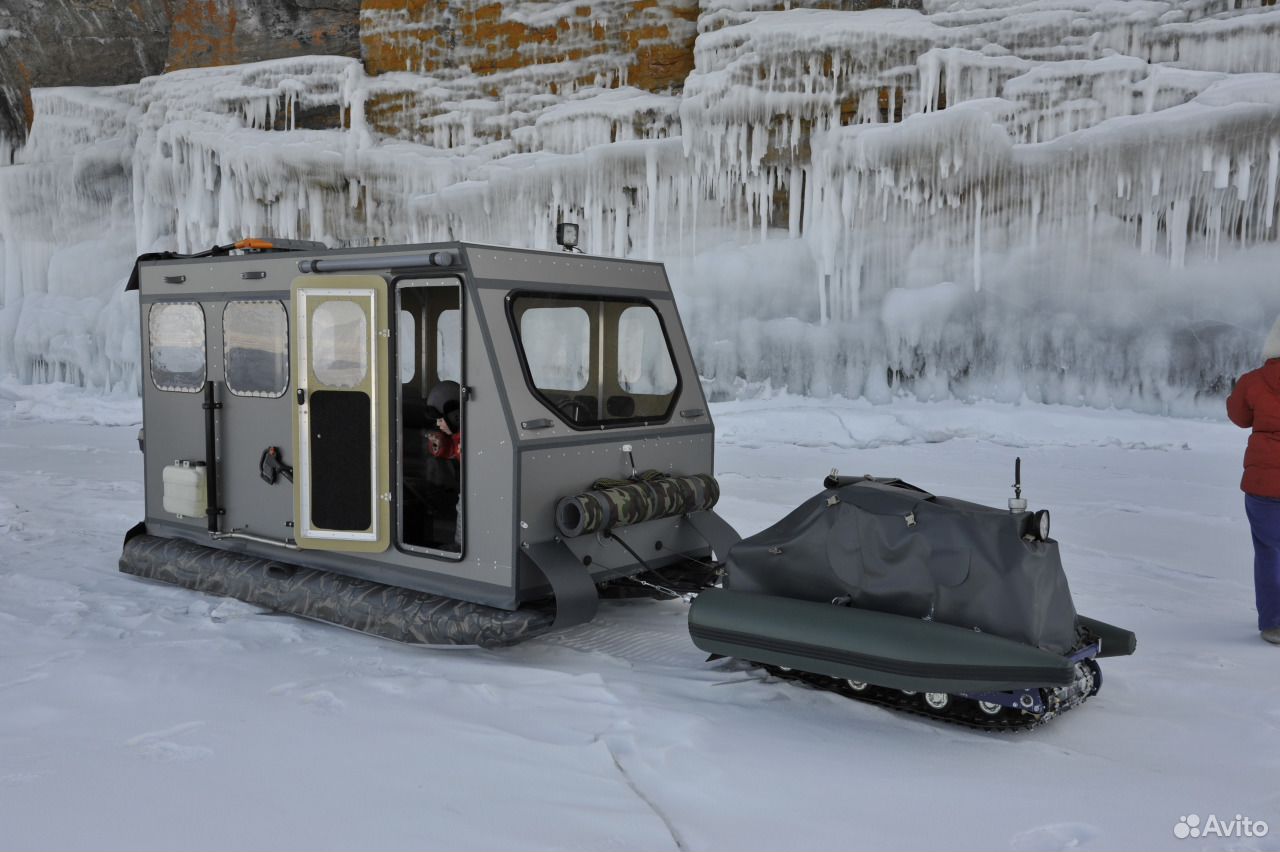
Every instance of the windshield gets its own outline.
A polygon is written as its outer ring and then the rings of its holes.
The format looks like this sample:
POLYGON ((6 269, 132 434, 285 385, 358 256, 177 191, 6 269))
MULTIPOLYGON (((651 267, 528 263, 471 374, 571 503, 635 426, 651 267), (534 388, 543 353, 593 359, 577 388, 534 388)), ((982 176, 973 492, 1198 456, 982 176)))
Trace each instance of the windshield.
POLYGON ((518 294, 511 301, 511 318, 527 382, 537 397, 563 421, 576 428, 596 428, 668 420, 681 383, 661 317, 650 303, 637 299, 567 296, 544 294, 518 294))

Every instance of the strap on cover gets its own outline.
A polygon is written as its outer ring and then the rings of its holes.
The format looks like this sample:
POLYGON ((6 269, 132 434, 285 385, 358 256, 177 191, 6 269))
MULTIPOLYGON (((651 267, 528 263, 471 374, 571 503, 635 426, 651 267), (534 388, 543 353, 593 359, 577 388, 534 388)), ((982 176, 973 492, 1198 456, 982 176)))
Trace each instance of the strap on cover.
POLYGON ((691 513, 686 516, 687 521, 691 524, 696 532, 704 538, 711 547, 716 559, 723 561, 727 558, 729 549, 740 541, 741 537, 731 525, 712 510, 704 510, 691 513))

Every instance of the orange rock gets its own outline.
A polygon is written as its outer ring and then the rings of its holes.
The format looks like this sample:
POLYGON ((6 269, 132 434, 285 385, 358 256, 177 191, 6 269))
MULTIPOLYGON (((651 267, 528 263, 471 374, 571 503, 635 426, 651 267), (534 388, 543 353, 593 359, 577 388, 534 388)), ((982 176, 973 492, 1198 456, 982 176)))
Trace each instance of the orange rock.
POLYGON ((237 11, 234 5, 226 4, 228 8, 222 8, 218 0, 175 0, 170 4, 171 14, 170 47, 165 70, 234 63, 239 61, 234 39, 237 11))
POLYGON ((693 48, 698 10, 697 0, 642 0, 575 6, 570 14, 557 19, 533 22, 513 12, 507 4, 487 0, 363 0, 361 12, 361 50, 367 73, 373 74, 407 70, 437 74, 466 66, 475 74, 486 75, 547 63, 579 60, 591 57, 616 57, 616 66, 630 84, 653 91, 678 90, 693 67, 693 48))
POLYGON ((246 62, 311 54, 356 56, 359 50, 359 0, 336 0, 322 7, 309 7, 300 13, 272 0, 168 0, 170 23, 169 47, 165 70, 246 62))

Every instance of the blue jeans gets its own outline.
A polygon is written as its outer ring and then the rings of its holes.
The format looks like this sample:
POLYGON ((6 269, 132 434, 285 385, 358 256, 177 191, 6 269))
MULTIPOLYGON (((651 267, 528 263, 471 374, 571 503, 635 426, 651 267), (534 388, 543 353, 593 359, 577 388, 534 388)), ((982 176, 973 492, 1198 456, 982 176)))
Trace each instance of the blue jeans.
POLYGON ((1255 587, 1259 629, 1264 630, 1280 628, 1280 499, 1261 497, 1245 494, 1247 516, 1250 522, 1255 552, 1255 587))

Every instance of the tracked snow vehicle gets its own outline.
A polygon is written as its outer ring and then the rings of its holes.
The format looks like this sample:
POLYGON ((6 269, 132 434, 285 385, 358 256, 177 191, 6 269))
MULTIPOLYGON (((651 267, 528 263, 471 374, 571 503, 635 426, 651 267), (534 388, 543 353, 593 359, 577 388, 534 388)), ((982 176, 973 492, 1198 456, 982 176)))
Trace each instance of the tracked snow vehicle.
POLYGON ((250 240, 191 256, 159 254, 140 257, 128 286, 140 292, 146 516, 126 537, 120 570, 409 643, 502 646, 593 619, 602 596, 697 596, 689 624, 697 646, 863 698, 916 709, 914 693, 942 717, 993 727, 1025 727, 1081 702, 1101 684, 1095 657, 1132 651, 1132 634, 1076 616, 1053 541, 1035 535, 1036 515, 948 501, 895 481, 828 479, 824 492, 769 530, 744 541, 715 511, 720 489, 713 475, 714 428, 662 264, 455 243, 332 250, 318 244, 250 240))

